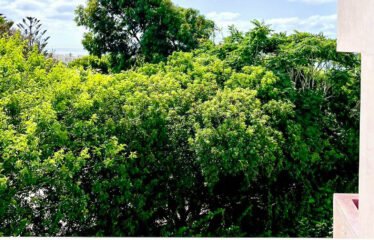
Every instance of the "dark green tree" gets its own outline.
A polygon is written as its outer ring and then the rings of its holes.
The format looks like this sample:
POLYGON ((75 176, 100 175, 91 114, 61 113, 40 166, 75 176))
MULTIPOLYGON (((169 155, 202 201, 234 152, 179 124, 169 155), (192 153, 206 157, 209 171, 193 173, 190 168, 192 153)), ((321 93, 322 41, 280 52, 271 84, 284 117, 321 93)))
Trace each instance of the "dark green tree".
POLYGON ((84 47, 92 54, 99 56, 109 53, 110 54, 113 67, 117 70, 121 70, 129 67, 133 65, 137 62, 150 62, 155 63, 164 60, 174 51, 189 51, 198 47, 200 42, 209 38, 214 33, 214 23, 201 15, 196 10, 177 7, 169 0, 89 0, 86 6, 80 6, 76 11, 76 21, 78 25, 86 27, 89 31, 85 36, 83 42, 84 47))
MULTIPOLYGON (((322 34, 314 34, 298 32, 288 35, 284 33, 273 33, 270 27, 255 20, 253 29, 246 33, 241 33, 232 28, 231 35, 216 47, 212 48, 212 52, 218 56, 229 66, 242 73, 248 66, 260 66, 272 71, 279 79, 272 89, 267 89, 259 92, 263 100, 276 99, 288 100, 294 104, 294 118, 279 119, 272 123, 275 128, 280 130, 285 139, 285 143, 282 148, 286 158, 284 164, 275 175, 275 179, 266 178, 257 183, 254 192, 263 196, 262 204, 269 206, 270 202, 275 203, 271 209, 267 207, 258 210, 263 216, 268 214, 268 220, 259 220, 254 226, 262 226, 270 232, 269 236, 279 235, 284 236, 312 236, 317 237, 327 236, 331 230, 332 222, 332 197, 334 192, 356 192, 357 188, 359 124, 360 61, 358 55, 337 53, 335 40, 329 39, 322 34), (274 98, 273 91, 282 93, 274 98)), ((239 78, 236 84, 251 82, 254 86, 264 84, 254 81, 255 78, 239 78)), ((269 109, 273 120, 275 112, 269 109)), ((267 234, 263 229, 260 234, 267 234)))

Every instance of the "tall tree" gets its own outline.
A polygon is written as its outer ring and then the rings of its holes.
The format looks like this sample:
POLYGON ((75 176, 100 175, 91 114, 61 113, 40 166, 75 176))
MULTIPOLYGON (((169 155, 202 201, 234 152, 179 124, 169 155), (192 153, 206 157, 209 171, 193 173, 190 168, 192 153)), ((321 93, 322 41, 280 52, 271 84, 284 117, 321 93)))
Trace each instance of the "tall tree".
POLYGON ((42 29, 42 25, 40 22, 40 20, 34 17, 27 17, 22 20, 22 23, 17 24, 18 27, 21 31, 21 33, 28 42, 27 47, 30 50, 37 46, 39 52, 44 54, 45 55, 48 53, 45 49, 48 43, 48 41, 50 37, 45 37, 45 35, 47 31, 42 29))
POLYGON ((85 36, 83 42, 84 47, 92 54, 99 56, 109 53, 111 57, 113 66, 118 70, 129 67, 138 61, 142 61, 155 63, 164 60, 174 51, 188 51, 198 47, 200 42, 209 38, 214 33, 214 23, 201 15, 196 10, 177 7, 169 0, 88 0, 87 6, 79 6, 76 12, 76 21, 78 25, 86 27, 89 31, 85 36))

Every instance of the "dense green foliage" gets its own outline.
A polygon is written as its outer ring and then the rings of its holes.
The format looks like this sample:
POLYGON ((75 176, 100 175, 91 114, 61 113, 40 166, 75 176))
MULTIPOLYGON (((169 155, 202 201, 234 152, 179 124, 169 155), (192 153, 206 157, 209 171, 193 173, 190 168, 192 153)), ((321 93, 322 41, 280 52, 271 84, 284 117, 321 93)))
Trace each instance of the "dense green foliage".
POLYGON ((148 62, 155 63, 164 60, 174 51, 189 51, 198 47, 201 42, 208 39, 213 34, 214 28, 214 23, 201 15, 196 10, 177 7, 169 0, 88 0, 86 6, 81 6, 76 10, 77 15, 76 20, 78 25, 86 27, 89 31, 85 35, 83 42, 84 47, 92 54, 100 57, 104 54, 110 54, 111 60, 111 64, 114 70, 119 71, 130 67, 136 63, 148 62))
POLYGON ((4 235, 159 236, 329 236, 332 225, 332 197, 334 192, 355 192, 357 183, 359 98, 359 59, 355 55, 335 53, 335 42, 320 35, 297 33, 290 35, 272 33, 266 25, 255 21, 255 28, 247 33, 241 33, 233 28, 222 44, 206 43, 191 53, 176 52, 169 57, 166 63, 150 64, 119 74, 107 75, 54 63, 34 50, 23 55, 25 44, 18 36, 0 39, 0 231, 4 235))

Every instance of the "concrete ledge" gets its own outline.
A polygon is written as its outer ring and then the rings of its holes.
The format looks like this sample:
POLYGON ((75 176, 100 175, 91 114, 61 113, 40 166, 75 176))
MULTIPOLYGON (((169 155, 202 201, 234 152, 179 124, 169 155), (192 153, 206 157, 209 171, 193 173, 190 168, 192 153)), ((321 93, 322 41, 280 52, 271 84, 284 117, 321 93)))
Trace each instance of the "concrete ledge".
POLYGON ((359 210, 358 212, 359 205, 359 201, 358 194, 334 194, 334 198, 333 209, 334 213, 333 226, 333 234, 334 238, 359 238, 359 210))

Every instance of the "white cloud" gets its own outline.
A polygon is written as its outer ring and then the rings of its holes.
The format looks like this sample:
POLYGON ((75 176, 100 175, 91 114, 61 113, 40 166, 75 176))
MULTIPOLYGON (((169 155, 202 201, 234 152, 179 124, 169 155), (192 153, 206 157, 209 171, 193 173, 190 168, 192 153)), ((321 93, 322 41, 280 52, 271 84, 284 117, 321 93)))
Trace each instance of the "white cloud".
MULTIPOLYGON (((314 33, 323 33, 329 37, 335 37, 336 33, 336 23, 337 15, 336 14, 332 15, 323 16, 319 15, 316 15, 304 18, 296 17, 265 19, 265 23, 271 25, 272 29, 278 32, 284 32, 291 33, 295 31, 302 31, 314 33)), ((219 13, 215 12, 207 13, 208 18, 215 21, 219 29, 221 30, 222 36, 217 36, 217 40, 221 40, 225 36, 228 34, 228 27, 231 25, 235 25, 238 30, 243 31, 247 31, 251 29, 252 25, 250 20, 244 20, 239 13, 227 12, 223 12, 219 13)))
POLYGON ((269 19, 264 22, 271 25, 274 30, 279 31, 291 32, 295 30, 316 33, 323 33, 329 37, 335 37, 336 33, 336 23, 337 15, 336 14, 330 15, 325 16, 317 15, 306 18, 291 17, 289 18, 281 18, 269 19))
POLYGON ((300 2, 310 4, 323 4, 336 2, 336 0, 287 0, 290 2, 300 2))
POLYGON ((232 12, 211 12, 207 14, 207 17, 213 20, 218 21, 229 21, 234 20, 240 17, 240 13, 232 12))
POLYGON ((247 31, 249 30, 251 26, 251 22, 246 20, 243 20, 240 13, 232 12, 211 12, 206 15, 208 19, 212 20, 215 22, 221 33, 217 38, 218 41, 228 34, 228 27, 231 25, 235 25, 239 30, 243 31, 247 31))

